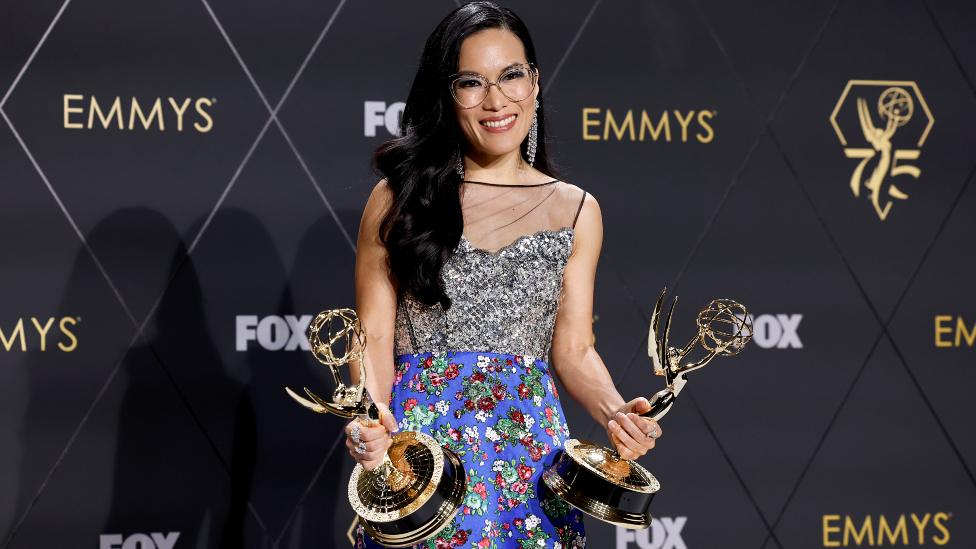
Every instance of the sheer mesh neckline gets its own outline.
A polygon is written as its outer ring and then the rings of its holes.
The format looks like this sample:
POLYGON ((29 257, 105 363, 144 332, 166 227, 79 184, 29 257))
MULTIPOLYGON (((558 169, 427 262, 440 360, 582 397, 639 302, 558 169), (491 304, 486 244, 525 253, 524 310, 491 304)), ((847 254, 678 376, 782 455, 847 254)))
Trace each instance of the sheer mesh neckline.
POLYGON ((573 231, 577 215, 585 193, 574 185, 556 179, 542 183, 511 185, 473 181, 474 185, 461 185, 461 205, 463 220, 462 239, 464 248, 485 254, 496 256, 521 244, 527 245, 544 234, 561 234, 568 230, 573 231))
POLYGON ((471 183, 491 186, 500 187, 537 187, 551 184, 559 182, 561 180, 555 179, 547 182, 532 184, 504 184, 487 182, 471 180, 462 180, 462 182, 467 183, 471 183))

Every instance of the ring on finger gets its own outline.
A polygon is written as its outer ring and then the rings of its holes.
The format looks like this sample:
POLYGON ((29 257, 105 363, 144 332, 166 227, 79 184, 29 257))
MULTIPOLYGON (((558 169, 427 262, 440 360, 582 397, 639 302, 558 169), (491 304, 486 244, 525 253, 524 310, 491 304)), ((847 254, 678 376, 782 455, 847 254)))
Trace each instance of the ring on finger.
POLYGON ((365 442, 359 441, 355 449, 355 452, 360 455, 364 455, 366 452, 366 446, 365 442))
POLYGON ((644 435, 648 438, 656 439, 656 438, 660 436, 660 432, 659 431, 656 427, 653 427, 644 435))
POLYGON ((361 430, 360 425, 357 423, 352 426, 350 433, 350 436, 353 441, 357 443, 360 443, 361 430))

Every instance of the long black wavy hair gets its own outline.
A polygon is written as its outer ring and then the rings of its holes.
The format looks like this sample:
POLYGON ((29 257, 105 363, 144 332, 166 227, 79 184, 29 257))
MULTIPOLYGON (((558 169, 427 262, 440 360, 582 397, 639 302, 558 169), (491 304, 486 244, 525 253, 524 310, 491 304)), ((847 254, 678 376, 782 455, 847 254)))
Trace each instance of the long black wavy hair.
MULTIPOLYGON (((515 34, 522 42, 528 62, 539 66, 532 40, 524 23, 513 11, 490 2, 472 2, 458 7, 444 18, 427 39, 400 123, 399 136, 384 143, 374 152, 373 167, 385 179, 395 198, 380 226, 380 237, 387 250, 391 270, 401 290, 409 292, 419 301, 428 305, 439 303, 446 309, 452 305, 440 277, 441 268, 459 242, 463 229, 460 193, 461 179, 454 168, 467 143, 458 125, 448 79, 458 71, 461 42, 470 35, 484 29, 505 29, 515 34)), ((537 112, 538 136, 534 167, 552 178, 556 176, 547 154, 547 138, 542 97, 540 92, 537 112)), ((527 138, 521 145, 522 154, 526 154, 527 138)))

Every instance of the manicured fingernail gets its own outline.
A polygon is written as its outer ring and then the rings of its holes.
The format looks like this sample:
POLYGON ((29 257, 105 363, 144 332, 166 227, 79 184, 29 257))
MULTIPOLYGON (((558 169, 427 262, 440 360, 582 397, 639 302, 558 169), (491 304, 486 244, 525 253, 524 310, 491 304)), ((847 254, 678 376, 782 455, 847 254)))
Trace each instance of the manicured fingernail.
POLYGON ((614 420, 610 420, 609 425, 610 428, 612 429, 616 429, 619 427, 618 423, 614 420))

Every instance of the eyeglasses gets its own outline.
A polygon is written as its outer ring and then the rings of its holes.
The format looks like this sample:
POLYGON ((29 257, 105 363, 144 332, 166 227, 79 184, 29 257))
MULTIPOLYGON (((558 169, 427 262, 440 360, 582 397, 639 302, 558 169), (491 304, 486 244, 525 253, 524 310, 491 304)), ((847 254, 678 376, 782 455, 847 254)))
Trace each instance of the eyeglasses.
POLYGON ((482 75, 474 72, 468 72, 456 74, 450 77, 450 87, 452 95, 459 106, 466 109, 475 107, 481 104, 487 96, 490 86, 497 85, 502 94, 512 101, 521 101, 527 98, 534 91, 539 73, 532 63, 524 63, 507 68, 499 77, 497 81, 492 82, 482 75))

